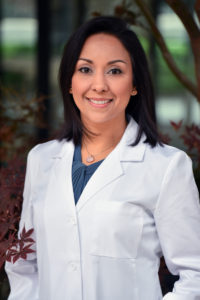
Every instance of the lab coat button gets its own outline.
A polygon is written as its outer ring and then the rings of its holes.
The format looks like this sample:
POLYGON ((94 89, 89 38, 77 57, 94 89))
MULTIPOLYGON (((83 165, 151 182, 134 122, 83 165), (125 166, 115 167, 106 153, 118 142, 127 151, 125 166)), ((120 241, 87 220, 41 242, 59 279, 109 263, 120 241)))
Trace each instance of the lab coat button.
POLYGON ((76 263, 72 262, 70 263, 70 267, 72 271, 76 271, 78 267, 76 263))
POLYGON ((76 225, 77 223, 75 218, 73 217, 72 216, 69 220, 69 221, 72 225, 76 225))

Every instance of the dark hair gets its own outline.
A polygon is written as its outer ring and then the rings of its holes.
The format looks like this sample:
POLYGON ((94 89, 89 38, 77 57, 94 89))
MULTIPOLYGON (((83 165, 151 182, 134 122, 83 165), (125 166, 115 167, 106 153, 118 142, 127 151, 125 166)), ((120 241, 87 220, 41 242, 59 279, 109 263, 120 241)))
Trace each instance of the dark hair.
POLYGON ((82 124, 79 110, 75 104, 72 96, 69 92, 71 85, 71 81, 75 68, 78 59, 86 39, 90 36, 97 33, 105 33, 110 34, 118 38, 129 53, 131 58, 133 73, 133 86, 135 86, 137 90, 137 94, 131 102, 130 100, 125 113, 132 116, 139 125, 139 130, 136 138, 132 145, 137 145, 140 140, 143 133, 146 133, 146 142, 154 147, 158 143, 162 144, 157 130, 156 121, 154 95, 152 84, 144 51, 135 33, 129 29, 127 23, 120 18, 107 16, 103 16, 94 18, 85 23, 71 36, 64 49, 59 71, 59 81, 64 104, 65 123, 62 132, 60 133, 59 140, 65 139, 72 140, 76 144, 80 143, 83 132, 87 131, 82 124))

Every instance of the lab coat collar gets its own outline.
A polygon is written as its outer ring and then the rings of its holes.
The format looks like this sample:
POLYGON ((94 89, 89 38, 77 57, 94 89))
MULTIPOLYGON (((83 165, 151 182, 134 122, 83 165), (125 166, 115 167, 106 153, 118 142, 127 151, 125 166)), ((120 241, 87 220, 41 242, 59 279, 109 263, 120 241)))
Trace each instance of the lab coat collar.
POLYGON ((139 128, 138 124, 137 124, 133 118, 129 116, 129 122, 126 129, 124 134, 119 144, 118 144, 120 155, 120 160, 121 162, 126 161, 142 161, 144 156, 145 151, 147 144, 144 142, 146 138, 145 134, 143 134, 139 142, 136 146, 131 146, 134 142, 137 136, 139 128))
POLYGON ((69 153, 73 151, 74 151, 74 145, 72 141, 67 141, 64 139, 61 141, 55 141, 57 142, 56 145, 57 145, 54 149, 51 154, 51 158, 56 159, 56 158, 61 159, 69 153))

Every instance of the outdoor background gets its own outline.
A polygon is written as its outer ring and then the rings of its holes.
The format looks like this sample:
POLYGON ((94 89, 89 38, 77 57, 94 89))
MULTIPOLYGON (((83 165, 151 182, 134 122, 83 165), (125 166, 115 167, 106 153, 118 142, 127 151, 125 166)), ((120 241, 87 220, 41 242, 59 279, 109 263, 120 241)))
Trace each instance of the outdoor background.
MULTIPOLYGON (((30 99, 39 94, 43 94, 47 96, 46 103, 45 119, 48 124, 48 132, 43 131, 42 136, 49 135, 61 123, 63 118, 62 114, 63 110, 60 93, 58 88, 57 75, 60 59, 63 47, 70 34, 84 21, 91 17, 93 12, 99 12, 102 14, 113 15, 115 7, 121 4, 121 1, 111 0, 103 0, 99 1, 91 0, 45 0, 41 1, 29 0, 1 0, 1 54, 0 58, 1 74, 1 86, 5 89, 11 89, 20 95, 30 99)), ((165 133, 173 130, 170 125, 170 120, 177 122, 181 120, 185 123, 199 122, 200 118, 200 107, 196 100, 178 81, 168 68, 166 64, 163 60, 159 50, 155 44, 150 32, 143 30, 139 27, 133 26, 133 28, 138 34, 144 46, 149 59, 153 79, 157 98, 156 106, 159 125, 165 133)), ((194 80, 194 72, 193 59, 189 42, 188 36, 180 20, 164 1, 146 1, 152 9, 157 24, 166 41, 168 46, 175 58, 182 71, 186 73, 190 79, 194 80)), ((192 10, 194 2, 193 0, 187 0, 188 9, 192 10)), ((2 99, 4 102, 9 95, 2 91, 2 99)), ((21 113, 17 111, 18 107, 18 103, 16 103, 15 113, 21 113)), ((35 127, 33 134, 38 135, 38 131, 35 127)))
MULTIPOLYGON (((144 47, 148 58, 156 95, 156 107, 159 129, 169 143, 188 151, 188 146, 184 139, 180 138, 187 126, 197 126, 198 137, 200 137, 200 105, 195 97, 177 79, 169 69, 161 54, 160 50, 156 44, 150 29, 144 29, 149 26, 134 1, 100 0, 10 0, 1 0, 0 5, 0 105, 1 127, 0 131, 1 145, 1 166, 9 178, 9 172, 15 172, 15 167, 19 169, 18 165, 13 164, 19 156, 25 158, 27 151, 35 144, 53 137, 63 121, 63 107, 57 80, 57 74, 64 44, 72 32, 81 24, 94 15, 113 15, 122 13, 123 7, 127 6, 129 11, 133 11, 133 16, 138 15, 138 24, 132 25, 132 29, 137 33, 144 47)), ((181 21, 164 0, 146 0, 145 2, 151 13, 165 41, 179 68, 195 84, 195 76, 193 56, 188 35, 181 21)), ((1 225, 6 220, 1 217, 5 213, 0 210, 0 243, 8 240, 12 217, 10 215, 6 233, 4 223, 4 234, 1 225)), ((7 299, 8 285, 4 272, 0 268, 0 300, 7 299)), ((198 20, 194 13, 194 0, 184 0, 185 3, 199 26, 198 20)), ((5 193, 8 202, 9 184, 5 193)), ((7 207, 2 195, 0 201, 7 207)), ((0 179, 0 188, 3 187, 3 179, 0 179)), ((195 175, 198 181, 199 168, 195 175)), ((191 151, 195 150, 197 155, 197 149, 189 149, 191 151)), ((196 138, 196 145, 200 140, 196 138)), ((193 163, 198 165, 198 160, 193 163)), ((20 184, 18 188, 23 188, 20 184)))

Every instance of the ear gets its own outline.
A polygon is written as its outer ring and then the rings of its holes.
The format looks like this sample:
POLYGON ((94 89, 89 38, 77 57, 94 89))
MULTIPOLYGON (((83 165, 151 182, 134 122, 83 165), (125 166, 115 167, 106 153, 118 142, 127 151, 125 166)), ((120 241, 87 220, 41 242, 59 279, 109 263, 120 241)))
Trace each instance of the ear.
POLYGON ((70 87, 69 92, 71 95, 72 93, 72 87, 70 87))
POLYGON ((132 97, 133 96, 137 95, 137 91, 135 87, 134 87, 131 93, 132 97))

